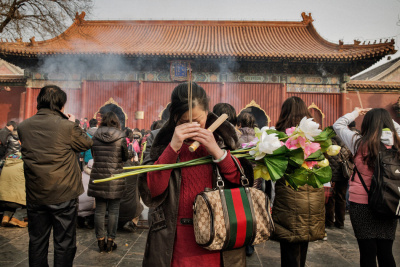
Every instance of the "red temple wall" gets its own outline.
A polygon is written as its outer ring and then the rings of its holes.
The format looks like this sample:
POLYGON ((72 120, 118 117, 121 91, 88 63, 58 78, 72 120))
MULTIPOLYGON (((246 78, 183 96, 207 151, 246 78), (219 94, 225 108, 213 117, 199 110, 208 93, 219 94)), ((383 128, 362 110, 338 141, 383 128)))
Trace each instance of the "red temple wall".
POLYGON ((0 92, 0 128, 3 128, 7 122, 13 120, 18 122, 23 120, 23 110, 21 110, 21 106, 23 107, 25 87, 19 86, 10 86, 11 90, 9 92, 2 90, 0 92))
MULTIPOLYGON (((322 126, 325 127, 332 125, 340 116, 341 110, 341 93, 334 94, 330 94, 326 93, 322 94, 316 93, 296 93, 288 92, 288 97, 295 96, 299 97, 305 102, 308 107, 313 103, 320 109, 325 116, 322 122, 322 126)), ((280 111, 280 107, 278 110, 280 111)))
MULTIPOLYGON (((363 108, 383 108, 389 111, 392 117, 396 122, 400 123, 400 118, 397 117, 395 112, 392 107, 397 101, 400 95, 399 93, 390 93, 368 92, 361 92, 360 96, 362 103, 363 108)), ((353 111, 355 107, 361 107, 358 97, 356 92, 348 92, 345 96, 345 113, 353 111)), ((360 129, 362 121, 362 116, 356 119, 357 128, 360 129)))
MULTIPOLYGON (((84 117, 92 118, 99 108, 112 97, 124 110, 128 118, 126 125, 132 128, 149 129, 153 121, 159 119, 159 114, 170 101, 170 96, 173 89, 178 83, 162 82, 125 82, 103 81, 84 81, 81 88, 73 88, 65 89, 68 99, 64 112, 73 114, 80 119, 84 117), (144 120, 135 120, 135 111, 144 111, 144 120)), ((286 92, 286 86, 282 84, 250 83, 199 83, 206 91, 210 99, 210 110, 217 103, 224 102, 229 103, 235 107, 237 113, 253 100, 264 110, 271 120, 270 126, 275 125, 279 116, 281 105, 287 97, 297 96, 303 99, 308 107, 313 103, 324 113, 325 117, 322 121, 323 127, 331 125, 342 115, 353 110, 355 106, 359 106, 357 94, 352 92, 346 94, 306 93, 300 93, 286 92)), ((12 91, 15 95, 9 98, 11 92, 0 92, 8 95, 0 100, 0 107, 5 110, 12 110, 12 116, 10 111, 0 114, 3 125, 10 117, 17 118, 23 110, 26 118, 36 114, 36 99, 40 88, 27 88, 25 98, 23 93, 24 87, 12 91), (25 107, 20 110, 19 106, 26 99, 25 107), (11 103, 14 108, 9 108, 11 103)), ((382 107, 388 110, 395 119, 399 121, 392 107, 400 95, 396 93, 374 93, 362 92, 361 96, 364 107, 382 107)), ((356 121, 360 125, 361 119, 356 121)))

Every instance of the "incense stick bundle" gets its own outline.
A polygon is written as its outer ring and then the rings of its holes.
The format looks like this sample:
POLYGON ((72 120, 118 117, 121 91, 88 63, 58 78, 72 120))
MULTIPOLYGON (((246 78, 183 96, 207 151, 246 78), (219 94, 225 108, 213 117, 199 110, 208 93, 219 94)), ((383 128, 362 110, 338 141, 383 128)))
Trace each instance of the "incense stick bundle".
POLYGON ((363 109, 363 105, 361 99, 359 91, 357 91, 357 94, 359 101, 361 109, 363 109))
MULTIPOLYGON (((228 117, 228 115, 226 114, 222 114, 207 130, 211 132, 214 132, 228 117)), ((198 141, 194 141, 189 147, 189 151, 192 152, 193 152, 199 147, 200 143, 198 141)))
POLYGON ((188 97, 189 113, 189 122, 192 123, 192 86, 191 75, 191 71, 189 67, 188 69, 188 87, 188 97))

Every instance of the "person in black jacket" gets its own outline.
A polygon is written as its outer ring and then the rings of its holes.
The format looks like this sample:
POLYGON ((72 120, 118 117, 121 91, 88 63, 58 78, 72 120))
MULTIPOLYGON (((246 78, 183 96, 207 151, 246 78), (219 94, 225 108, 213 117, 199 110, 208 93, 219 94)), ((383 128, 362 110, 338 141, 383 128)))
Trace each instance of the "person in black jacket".
POLYGON ((3 129, 0 129, 0 160, 5 159, 7 151, 9 139, 12 134, 12 132, 17 130, 17 123, 13 121, 9 121, 3 129))
POLYGON ((95 231, 100 253, 105 251, 110 252, 116 249, 117 245, 114 241, 117 232, 120 202, 126 188, 125 178, 94 184, 93 180, 106 178, 123 172, 123 164, 128 158, 128 151, 127 144, 124 132, 120 128, 120 121, 114 112, 108 112, 102 116, 102 120, 98 129, 92 138, 93 142, 92 152, 94 161, 94 164, 91 172, 88 190, 88 196, 95 197, 96 206, 95 213, 95 231), (107 244, 105 241, 105 216, 108 208, 107 244))
POLYGON ((341 139, 336 135, 332 140, 332 144, 341 146, 340 153, 336 156, 332 156, 326 155, 329 161, 332 171, 332 178, 331 182, 333 190, 332 191, 332 195, 329 199, 325 206, 326 210, 325 223, 326 228, 330 228, 334 226, 340 229, 344 228, 345 213, 346 201, 346 193, 348 186, 348 178, 344 177, 342 168, 341 161, 353 161, 351 152, 344 144, 341 139))
POLYGON ((47 258, 50 234, 53 227, 54 253, 54 266, 72 266, 76 250, 76 224, 77 218, 78 196, 84 192, 80 169, 78 164, 77 153, 85 151, 92 146, 92 141, 75 122, 75 117, 69 113, 66 117, 63 112, 67 97, 66 93, 57 86, 51 85, 42 88, 37 98, 37 114, 21 123, 17 130, 22 146, 22 158, 24 162, 24 171, 26 182, 26 197, 28 217, 29 239, 29 266, 48 266, 47 258))

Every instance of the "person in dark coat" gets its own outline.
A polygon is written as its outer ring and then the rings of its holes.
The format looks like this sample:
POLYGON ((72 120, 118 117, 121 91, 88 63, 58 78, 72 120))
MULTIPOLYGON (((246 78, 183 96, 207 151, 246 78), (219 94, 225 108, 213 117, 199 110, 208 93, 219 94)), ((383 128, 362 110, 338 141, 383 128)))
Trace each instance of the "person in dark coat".
POLYGON ((17 130, 17 123, 13 121, 9 121, 4 128, 0 130, 0 160, 6 158, 6 155, 8 144, 9 139, 12 134, 13 131, 17 130))
POLYGON ((92 146, 92 141, 75 122, 75 117, 69 113, 66 117, 63 112, 67 97, 66 93, 58 87, 53 85, 49 85, 42 88, 37 98, 37 106, 38 112, 32 117, 20 123, 17 131, 22 145, 22 157, 24 164, 24 171, 26 182, 26 194, 29 236, 29 266, 48 266, 47 258, 50 233, 53 228, 54 252, 54 266, 72 266, 76 250, 76 229, 78 198, 84 191, 81 177, 81 173, 78 163, 77 153, 85 151, 92 146))
POLYGON ((332 144, 341 146, 341 149, 338 155, 334 156, 325 155, 329 161, 332 171, 332 178, 331 182, 332 186, 332 194, 329 199, 325 206, 326 210, 325 223, 326 229, 334 226, 340 229, 344 228, 345 213, 346 201, 346 193, 348 186, 348 178, 343 177, 342 165, 339 163, 343 160, 352 162, 352 156, 350 151, 344 144, 338 136, 335 136, 332 140, 332 144))
POLYGON ((93 181, 99 179, 107 178, 115 174, 119 174, 123 172, 123 164, 128 158, 128 150, 124 132, 120 128, 120 121, 114 112, 108 112, 102 116, 102 120, 98 129, 92 138, 93 142, 92 152, 94 161, 93 167, 90 176, 90 181, 88 189, 88 196, 95 197, 96 208, 95 211, 95 232, 100 252, 101 253, 105 251, 110 252, 117 248, 115 241, 118 224, 118 220, 121 196, 123 196, 126 188, 126 182, 124 178, 95 184, 93 181), (108 221, 107 232, 105 230, 105 217, 108 209, 108 221), (107 243, 105 242, 106 232, 107 234, 107 243))

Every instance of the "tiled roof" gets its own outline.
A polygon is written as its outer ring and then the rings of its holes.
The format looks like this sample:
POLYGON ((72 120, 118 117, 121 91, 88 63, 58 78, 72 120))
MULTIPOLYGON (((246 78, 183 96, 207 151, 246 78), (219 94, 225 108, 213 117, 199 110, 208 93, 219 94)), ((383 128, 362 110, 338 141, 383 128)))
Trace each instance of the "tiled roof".
POLYGON ((397 63, 400 59, 400 57, 397 58, 392 60, 384 64, 374 68, 362 74, 360 74, 354 77, 352 80, 377 80, 374 78, 386 71, 397 63))
POLYGON ((239 21, 162 21, 158 20, 142 21, 85 21, 83 13, 75 18, 75 22, 62 34, 52 39, 44 41, 35 41, 33 37, 30 42, 0 42, 0 53, 7 55, 25 56, 29 57, 41 55, 68 54, 118 54, 128 56, 154 56, 184 58, 193 58, 197 57, 212 58, 234 57, 245 59, 278 59, 328 61, 347 61, 371 58, 375 59, 395 52, 393 40, 382 43, 365 45, 355 40, 353 45, 336 44, 328 42, 319 35, 313 26, 311 15, 302 14, 303 20, 298 22, 239 21))
POLYGON ((400 89, 400 82, 393 82, 373 81, 352 80, 346 84, 346 86, 347 90, 351 91, 360 90, 368 90, 387 91, 396 91, 400 89))

